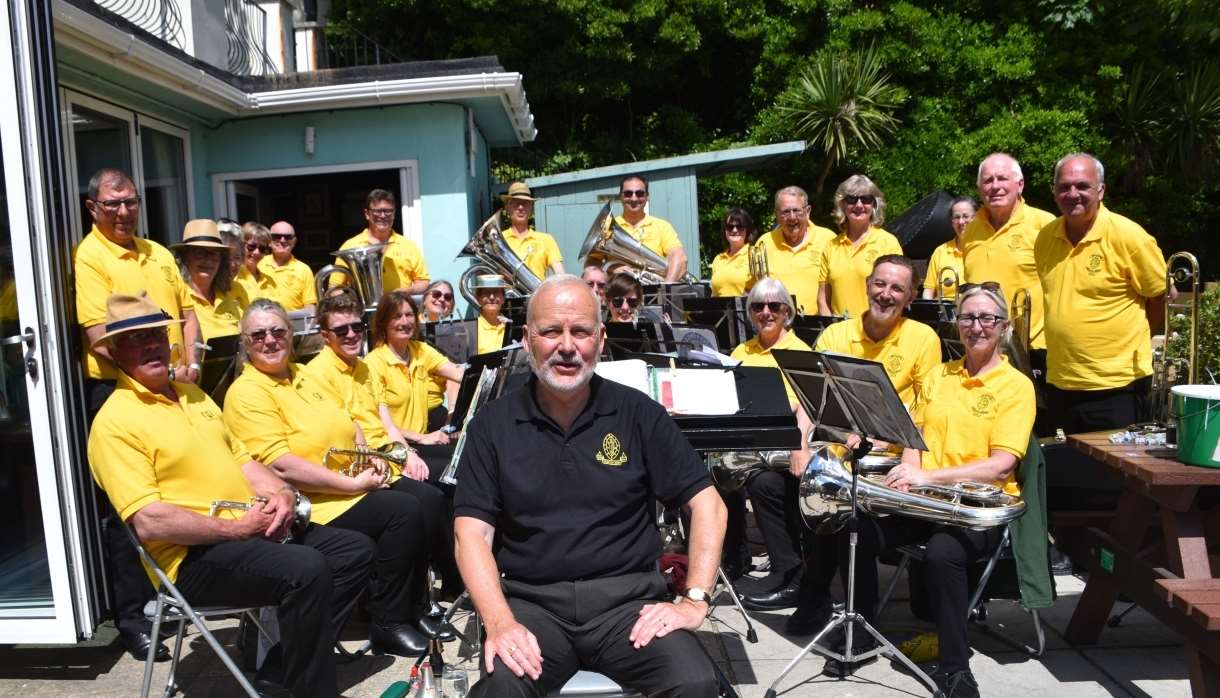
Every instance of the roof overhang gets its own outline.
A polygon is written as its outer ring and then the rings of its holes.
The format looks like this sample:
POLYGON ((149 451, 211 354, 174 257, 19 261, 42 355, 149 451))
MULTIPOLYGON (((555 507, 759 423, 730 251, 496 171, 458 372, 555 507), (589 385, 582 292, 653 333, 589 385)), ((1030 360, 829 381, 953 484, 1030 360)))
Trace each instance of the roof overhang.
POLYGON ((534 188, 608 178, 618 178, 633 174, 644 174, 678 170, 689 172, 701 176, 713 176, 734 172, 763 169, 800 154, 806 148, 806 141, 800 140, 779 143, 739 147, 650 160, 618 164, 527 179, 527 183, 534 188))

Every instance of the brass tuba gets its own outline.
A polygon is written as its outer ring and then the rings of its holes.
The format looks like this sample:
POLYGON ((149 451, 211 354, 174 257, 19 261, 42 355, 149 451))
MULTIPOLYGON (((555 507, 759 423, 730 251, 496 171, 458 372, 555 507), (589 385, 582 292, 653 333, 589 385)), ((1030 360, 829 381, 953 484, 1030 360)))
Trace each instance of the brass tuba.
POLYGON ((487 274, 496 274, 505 278, 511 287, 506 295, 513 297, 531 295, 542 281, 512 250, 504 240, 500 222, 502 211, 497 211, 478 228, 458 256, 475 257, 478 261, 461 274, 458 286, 461 294, 471 305, 477 308, 479 304, 473 290, 475 276, 487 274))
MULTIPOLYGON (((583 265, 587 265, 590 254, 610 262, 629 266, 641 284, 655 284, 664 283, 668 264, 666 259, 657 254, 632 237, 629 233, 616 223, 611 213, 611 203, 606 203, 591 226, 578 255, 583 265)), ((697 283, 698 279, 688 272, 680 280, 685 283, 697 283)))
MULTIPOLYGON (((310 522, 312 511, 312 503, 308 498, 297 490, 294 508, 294 519, 287 537, 279 542, 286 542, 291 539, 293 535, 298 535, 303 532, 310 522)), ((247 511, 257 503, 267 503, 268 499, 264 497, 256 496, 246 501, 220 500, 213 501, 209 511, 209 516, 215 517, 217 512, 223 510, 232 510, 247 511)))
POLYGON ((340 472, 350 477, 354 477, 371 465, 371 460, 376 458, 391 462, 401 467, 405 464, 413 450, 399 442, 393 442, 374 449, 367 446, 359 446, 349 449, 331 447, 325 453, 323 459, 324 464, 334 456, 352 456, 352 462, 340 472))
POLYGON ((355 290, 366 311, 375 310, 383 290, 383 265, 384 250, 388 247, 388 243, 378 243, 339 251, 330 253, 345 262, 347 266, 335 264, 328 265, 319 270, 315 276, 315 289, 319 300, 325 297, 325 291, 331 275, 341 272, 346 278, 347 284, 355 290))
MULTIPOLYGON (((899 515, 978 530, 1004 525, 1024 514, 1026 505, 1020 498, 1007 494, 999 487, 986 483, 964 482, 951 486, 927 485, 904 492, 882 485, 883 473, 867 473, 862 470, 858 479, 857 504, 861 510, 874 515, 899 515)), ((808 518, 820 518, 851 507, 852 451, 843 444, 825 442, 814 442, 812 457, 801 480, 799 491, 799 503, 802 513, 808 518)))
POLYGON ((1154 422, 1162 426, 1168 426, 1172 423, 1171 405, 1172 401, 1171 388, 1176 385, 1195 384, 1198 378, 1197 363, 1199 340, 1200 269, 1197 258, 1189 252, 1176 252, 1168 258, 1166 268, 1166 289, 1164 299, 1164 344, 1154 355, 1154 366, 1151 408, 1154 422), (1171 298, 1172 289, 1179 283, 1190 282, 1191 300, 1179 301, 1171 298))

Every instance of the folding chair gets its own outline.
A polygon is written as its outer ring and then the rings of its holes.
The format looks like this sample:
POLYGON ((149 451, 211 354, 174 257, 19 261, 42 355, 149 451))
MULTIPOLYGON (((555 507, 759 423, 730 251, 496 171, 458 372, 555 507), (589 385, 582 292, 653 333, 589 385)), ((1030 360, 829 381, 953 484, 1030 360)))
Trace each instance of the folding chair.
MULTIPOLYGON (((156 598, 148 602, 144 609, 145 615, 152 623, 151 637, 158 638, 161 624, 166 621, 178 623, 167 682, 163 694, 165 698, 174 695, 178 690, 175 680, 186 625, 188 621, 194 624, 248 697, 258 698, 258 693, 234 661, 205 624, 204 619, 239 615, 254 623, 261 633, 267 634, 257 617, 258 607, 192 607, 165 573, 147 552, 129 526, 124 523, 124 529, 145 565, 152 571, 159 581, 156 598)), ((141 693, 141 698, 148 698, 150 691, 157 642, 153 642, 145 662, 141 693)))

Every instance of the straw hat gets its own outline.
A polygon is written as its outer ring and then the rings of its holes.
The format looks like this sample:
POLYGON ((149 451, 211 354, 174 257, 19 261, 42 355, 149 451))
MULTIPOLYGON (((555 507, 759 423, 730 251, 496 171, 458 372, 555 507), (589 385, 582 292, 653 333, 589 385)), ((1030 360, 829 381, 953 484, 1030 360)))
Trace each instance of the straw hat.
POLYGON ((530 188, 524 182, 518 181, 511 184, 506 194, 500 195, 500 199, 505 202, 511 199, 521 199, 531 201, 538 201, 532 195, 530 188))
POLYGON ((139 295, 113 294, 107 298, 107 315, 105 327, 106 332, 91 344, 96 346, 107 339, 124 332, 183 323, 184 321, 170 316, 149 299, 147 292, 142 290, 139 295))
POLYGON ((508 289, 509 285, 502 276, 494 274, 484 274, 480 275, 476 275, 473 283, 472 288, 476 290, 481 289, 508 289))
POLYGON ((226 250, 230 249, 220 236, 217 224, 213 219, 195 219, 187 222, 184 228, 181 242, 171 245, 171 249, 180 252, 190 247, 212 248, 226 250))

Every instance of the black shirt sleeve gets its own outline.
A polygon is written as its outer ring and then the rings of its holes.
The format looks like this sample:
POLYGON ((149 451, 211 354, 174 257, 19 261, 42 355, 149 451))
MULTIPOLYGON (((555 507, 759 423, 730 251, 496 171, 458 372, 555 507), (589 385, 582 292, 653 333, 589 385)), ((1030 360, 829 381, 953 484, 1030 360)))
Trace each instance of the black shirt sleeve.
POLYGON ((494 526, 501 510, 499 478, 499 458, 491 437, 495 427, 492 420, 487 419, 488 415, 477 415, 467 429, 464 446, 456 473, 457 481, 454 498, 454 517, 464 516, 476 518, 494 526))
POLYGON ((655 496, 667 506, 673 508, 680 507, 705 488, 711 485, 710 477, 705 463, 661 405, 647 398, 640 398, 627 408, 636 412, 644 431, 644 442, 647 446, 645 463, 655 496))

